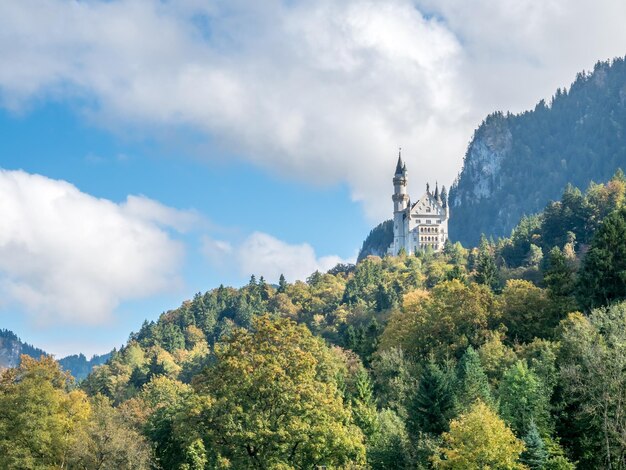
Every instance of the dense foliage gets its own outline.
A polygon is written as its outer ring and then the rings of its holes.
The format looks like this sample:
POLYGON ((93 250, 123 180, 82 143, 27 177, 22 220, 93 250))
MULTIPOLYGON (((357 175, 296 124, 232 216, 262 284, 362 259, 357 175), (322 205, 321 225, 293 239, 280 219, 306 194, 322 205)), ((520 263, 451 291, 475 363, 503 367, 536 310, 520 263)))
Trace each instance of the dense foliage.
POLYGON ((541 100, 533 110, 514 115, 498 112, 488 116, 475 133, 466 155, 462 171, 450 191, 451 218, 450 237, 465 244, 476 244, 481 233, 496 236, 507 235, 523 214, 537 213, 549 200, 556 199, 568 182, 583 188, 593 181, 606 181, 618 167, 626 168, 626 61, 621 57, 609 62, 598 62, 591 73, 580 72, 569 89, 559 89, 548 104, 541 100))
POLYGON ((448 242, 441 253, 423 252, 395 257, 367 257, 356 265, 340 265, 326 273, 315 272, 305 281, 287 282, 283 277, 277 287, 253 276, 245 287, 222 287, 200 294, 130 334, 129 342, 76 386, 54 361, 44 356, 38 361, 25 357, 19 367, 5 371, 0 379, 0 464, 1 468, 156 469, 394 468, 525 469, 626 468, 626 293, 623 289, 626 269, 626 180, 620 171, 605 185, 592 185, 585 194, 571 186, 539 215, 523 218, 508 239, 483 240, 472 250, 448 242))

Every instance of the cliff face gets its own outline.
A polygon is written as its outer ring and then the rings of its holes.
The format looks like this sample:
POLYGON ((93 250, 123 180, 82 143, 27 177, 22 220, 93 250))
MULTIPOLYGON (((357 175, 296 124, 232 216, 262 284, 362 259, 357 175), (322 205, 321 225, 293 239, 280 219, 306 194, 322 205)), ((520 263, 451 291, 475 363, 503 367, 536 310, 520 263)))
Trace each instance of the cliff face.
POLYGON ((24 354, 38 358, 42 355, 47 354, 42 350, 34 347, 21 341, 14 333, 8 330, 0 330, 0 369, 15 367, 19 365, 20 355, 24 354))
POLYGON ((449 202, 451 206, 450 239, 461 241, 465 246, 478 244, 481 232, 492 236, 508 236, 515 224, 523 215, 538 212, 550 201, 558 198, 568 182, 584 189, 592 181, 604 181, 611 177, 618 167, 626 167, 626 66, 623 58, 607 62, 599 62, 592 73, 580 73, 568 91, 558 89, 548 106, 543 100, 532 110, 517 115, 497 113, 488 116, 476 131, 466 153, 462 170, 450 191, 449 202))
POLYGON ((512 135, 501 115, 491 115, 477 131, 469 146, 465 160, 465 166, 463 170, 464 177, 473 183, 463 192, 457 192, 458 197, 451 201, 453 207, 459 207, 462 202, 472 204, 479 202, 483 198, 488 198, 500 188, 501 181, 499 177, 503 161, 509 155, 511 148, 512 135))

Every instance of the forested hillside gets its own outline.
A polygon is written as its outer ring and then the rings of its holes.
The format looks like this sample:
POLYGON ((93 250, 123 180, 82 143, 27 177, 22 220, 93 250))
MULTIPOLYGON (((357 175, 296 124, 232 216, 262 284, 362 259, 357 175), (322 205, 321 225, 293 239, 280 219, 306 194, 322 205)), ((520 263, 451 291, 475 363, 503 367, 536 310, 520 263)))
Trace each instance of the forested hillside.
POLYGON ((372 229, 364 241, 357 257, 357 262, 360 262, 368 256, 379 256, 381 257, 386 255, 387 250, 393 241, 393 220, 387 220, 372 229))
MULTIPOLYGON (((25 355, 37 359, 44 355, 48 354, 44 351, 22 341, 14 332, 2 328, 0 331, 0 369, 12 367, 17 367, 20 363, 20 356, 25 355)), ((90 373, 94 366, 103 364, 107 361, 111 353, 102 355, 94 355, 91 359, 87 359, 83 354, 68 356, 57 360, 63 369, 70 372, 74 378, 79 380, 83 379, 90 373)))
POLYGON ((609 62, 598 62, 591 73, 581 72, 569 89, 558 89, 549 103, 539 102, 534 110, 515 115, 498 112, 488 116, 476 131, 468 148, 461 173, 450 191, 451 218, 450 223, 450 238, 471 246, 477 243, 482 232, 492 237, 507 236, 522 215, 536 213, 549 201, 557 198, 568 182, 585 189, 592 181, 606 181, 619 167, 626 168, 626 62, 622 57, 609 62))
POLYGON ((23 354, 38 358, 46 352, 33 346, 27 343, 22 342, 16 334, 11 331, 4 329, 0 329, 0 369, 17 366, 20 360, 20 356, 23 354))
POLYGON ((254 275, 242 289, 223 287, 199 294, 130 335, 128 343, 77 387, 53 360, 24 358, 20 366, 2 373, 0 385, 0 468, 142 469, 299 469, 303 468, 440 469, 626 469, 626 424, 623 411, 626 395, 626 177, 619 171, 607 184, 593 185, 585 194, 571 186, 539 215, 520 220, 511 237, 494 242, 484 238, 475 249, 448 243, 443 252, 394 257, 367 257, 356 265, 339 266, 327 273, 313 272, 306 282, 282 280, 276 288, 254 275))

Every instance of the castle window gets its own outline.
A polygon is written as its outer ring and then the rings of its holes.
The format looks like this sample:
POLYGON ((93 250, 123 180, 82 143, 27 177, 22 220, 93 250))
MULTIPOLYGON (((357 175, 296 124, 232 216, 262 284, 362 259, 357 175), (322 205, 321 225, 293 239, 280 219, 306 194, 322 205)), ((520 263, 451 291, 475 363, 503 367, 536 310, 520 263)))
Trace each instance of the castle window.
POLYGON ((431 212, 431 208, 429 207, 427 207, 426 210, 427 212, 431 212))
POLYGON ((426 220, 427 224, 431 224, 431 220, 427 220, 427 222, 426 220))

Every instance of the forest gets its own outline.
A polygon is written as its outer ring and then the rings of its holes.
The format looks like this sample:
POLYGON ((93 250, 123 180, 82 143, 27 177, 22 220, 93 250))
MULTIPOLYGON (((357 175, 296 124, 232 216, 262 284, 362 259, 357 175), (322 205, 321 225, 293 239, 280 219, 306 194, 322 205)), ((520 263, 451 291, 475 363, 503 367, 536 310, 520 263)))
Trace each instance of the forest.
POLYGON ((426 251, 391 257, 368 256, 355 265, 339 265, 326 273, 314 272, 304 281, 289 282, 283 276, 276 286, 254 276, 242 288, 221 287, 199 294, 130 334, 128 342, 82 381, 76 381, 51 358, 22 356, 21 363, 0 375, 0 468, 13 469, 527 469, 626 469, 626 177, 620 170, 605 184, 591 184, 584 192, 569 185, 559 200, 549 203, 540 214, 522 218, 508 238, 482 238, 478 246, 470 248, 448 242, 441 253, 426 251))

